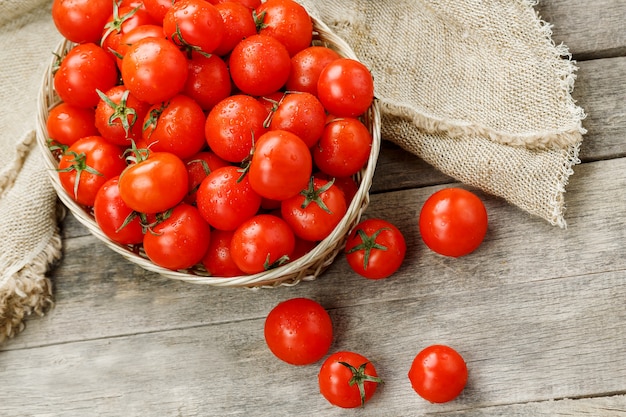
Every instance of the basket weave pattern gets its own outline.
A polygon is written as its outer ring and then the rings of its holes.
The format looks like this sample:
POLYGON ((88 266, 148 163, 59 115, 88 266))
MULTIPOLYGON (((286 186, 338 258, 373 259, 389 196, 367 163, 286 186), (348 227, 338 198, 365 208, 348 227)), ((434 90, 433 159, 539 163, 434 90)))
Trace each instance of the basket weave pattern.
MULTIPOLYGON (((217 286, 270 287, 281 285, 294 285, 302 281, 314 280, 327 269, 344 246, 348 233, 360 220, 369 203, 369 193, 380 148, 380 111, 376 99, 364 116, 364 121, 373 136, 371 152, 367 163, 361 171, 355 175, 359 188, 344 217, 332 233, 301 258, 274 269, 257 274, 234 277, 222 277, 210 276, 200 265, 189 270, 173 271, 156 265, 147 258, 141 246, 130 246, 118 244, 110 239, 101 231, 94 218, 91 210, 74 202, 61 185, 56 171, 59 159, 48 147, 48 138, 46 126, 49 111, 61 101, 53 88, 54 59, 49 65, 43 77, 38 100, 37 129, 37 142, 42 153, 47 172, 59 198, 80 223, 84 225, 93 235, 129 261, 147 270, 172 279, 193 283, 217 286)), ((331 32, 325 24, 313 18, 314 44, 322 44, 335 50, 343 57, 357 59, 356 55, 346 43, 331 32)), ((64 41, 59 44, 55 53, 62 56, 74 46, 70 41, 64 41)))

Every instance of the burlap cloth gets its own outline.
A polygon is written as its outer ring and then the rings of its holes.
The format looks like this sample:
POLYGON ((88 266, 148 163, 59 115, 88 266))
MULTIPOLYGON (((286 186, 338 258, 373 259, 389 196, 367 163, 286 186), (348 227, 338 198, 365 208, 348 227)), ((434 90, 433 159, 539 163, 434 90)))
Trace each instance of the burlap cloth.
MULTIPOLYGON (((564 228, 564 188, 575 164, 584 131, 581 122, 585 114, 571 99, 575 67, 564 46, 554 46, 549 28, 536 14, 533 1, 526 0, 389 0, 376 2, 368 0, 300 0, 311 13, 327 24, 350 44, 362 61, 371 68, 383 110, 382 136, 417 155, 443 172, 463 182, 505 199, 519 208, 564 228)), ((51 282, 46 276, 51 266, 62 254, 58 225, 63 212, 48 181, 34 139, 37 94, 41 78, 53 49, 60 39, 50 19, 50 0, 3 0, 0 4, 0 66, 2 75, 0 93, 0 167, 0 341, 21 331, 25 317, 32 313, 43 314, 53 303, 51 282)))

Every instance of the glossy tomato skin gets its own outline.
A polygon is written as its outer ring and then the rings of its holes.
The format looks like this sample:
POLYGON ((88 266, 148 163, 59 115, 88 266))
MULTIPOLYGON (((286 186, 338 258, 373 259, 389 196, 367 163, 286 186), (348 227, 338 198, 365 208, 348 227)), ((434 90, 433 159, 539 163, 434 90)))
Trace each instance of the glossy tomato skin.
POLYGON ((133 95, 122 85, 117 85, 105 92, 102 92, 102 96, 96 107, 95 114, 95 125, 99 133, 106 139, 115 145, 127 147, 131 145, 131 139, 135 140, 142 137, 143 120, 149 109, 150 105, 139 100, 133 95))
POLYGON ((296 91, 307 92, 317 96, 317 84, 322 70, 331 62, 341 57, 337 52, 325 46, 314 45, 306 48, 297 53, 291 59, 291 69, 290 74, 286 83, 286 89, 289 91, 296 91))
POLYGON ((286 94, 280 101, 271 118, 270 127, 271 130, 286 130, 298 136, 310 148, 314 146, 321 136, 324 130, 326 121, 326 112, 323 106, 315 96, 309 93, 303 92, 286 94))
POLYGON ((142 138, 150 150, 157 152, 170 152, 182 159, 188 158, 199 152, 206 144, 204 128, 205 122, 205 115, 199 104, 191 98, 182 94, 177 94, 166 102, 153 105, 145 115, 143 122, 142 138))
POLYGON ((96 196, 94 204, 94 217, 98 225, 104 234, 112 240, 121 244, 128 245, 141 244, 143 241, 143 229, 140 216, 125 204, 120 196, 118 182, 120 177, 113 177, 106 182, 99 190, 96 196))
POLYGON ((208 57, 198 53, 193 53, 191 58, 188 61, 188 76, 183 91, 183 93, 196 101, 203 110, 207 111, 212 109, 216 104, 225 99, 231 94, 232 89, 232 85, 227 66, 223 59, 217 55, 213 54, 208 57))
POLYGON ((263 96, 277 91, 283 87, 288 79, 291 66, 289 53, 283 44, 271 36, 257 34, 248 37, 239 42, 232 50, 229 61, 229 66, 234 84, 244 93, 254 96, 263 96))
POLYGON ((264 326, 264 337, 269 348, 276 357, 285 362, 294 365, 306 365, 314 363, 323 358, 329 350, 333 340, 333 327, 331 318, 327 311, 317 302, 308 298, 293 298, 282 302, 272 309, 266 318, 264 326))
POLYGON ((127 205, 137 212, 150 214, 162 212, 174 207, 183 200, 188 190, 188 176, 186 167, 182 160, 175 155, 167 152, 149 152, 148 158, 129 165, 120 176, 119 184, 121 197, 127 205))
POLYGON ((176 45, 166 39, 153 37, 139 40, 130 46, 123 59, 121 72, 124 85, 138 98, 151 104, 155 104, 168 100, 180 92, 184 87, 188 73, 188 68, 186 58, 176 45))
POLYGON ((164 219, 145 234, 143 243, 146 254, 154 263, 167 269, 176 270, 191 268, 202 260, 208 248, 210 240, 210 228, 195 207, 182 203, 163 215, 164 219))
POLYGON ((195 206, 197 197, 197 191, 202 182, 210 173, 219 168, 231 165, 210 151, 202 151, 183 161, 187 168, 189 183, 189 191, 184 201, 195 206))
POLYGON ((94 206, 96 195, 101 186, 109 179, 119 175, 126 167, 122 148, 112 144, 100 136, 89 136, 78 140, 64 152, 58 166, 58 171, 60 183, 67 192, 77 203, 88 206, 94 206))
POLYGON ((451 187, 436 192, 429 197, 421 208, 419 219, 419 229, 424 243, 433 251, 445 256, 458 257, 466 255, 477 249, 483 241, 488 229, 488 217, 486 209, 480 198, 470 191, 461 188, 451 187))
POLYGON ((247 176, 243 176, 236 166, 226 166, 213 171, 201 182, 196 195, 196 202, 201 214, 212 227, 222 230, 234 230, 257 213, 261 203, 261 198, 251 187, 247 176))
POLYGON ((364 405, 374 394, 380 381, 366 380, 362 380, 364 395, 362 399, 358 384, 350 384, 350 380, 354 377, 354 372, 349 368, 345 366, 342 362, 350 365, 356 369, 363 367, 363 373, 371 378, 377 379, 378 375, 374 365, 364 356, 358 353, 349 351, 340 351, 332 354, 325 360, 318 374, 318 381, 321 394, 333 405, 344 408, 355 408, 364 405))
POLYGON ((374 96, 374 85, 373 78, 368 68, 360 62, 349 58, 341 58, 331 62, 325 66, 320 75, 318 80, 317 89, 318 97, 326 109, 332 114, 338 117, 357 117, 361 115, 371 106, 374 96))
POLYGON ((145 9, 128 6, 114 6, 114 12, 109 18, 103 29, 103 31, 100 45, 115 58, 116 54, 123 55, 125 48, 122 44, 122 40, 125 34, 141 26, 148 25, 152 25, 157 23, 145 9))
POLYGON ((443 403, 451 401, 457 397, 463 390, 466 385, 468 376, 467 366, 461 355, 454 349, 444 345, 433 345, 424 349, 416 355, 410 369, 408 376, 413 388, 420 396, 428 401, 435 403, 443 403))
POLYGON ((292 230, 284 220, 274 215, 268 214, 258 214, 244 222, 235 230, 231 244, 231 255, 239 268, 247 274, 259 273, 278 266, 288 261, 295 248, 295 237, 292 230))
POLYGON ((62 102, 50 110, 46 124, 48 137, 59 144, 67 145, 71 145, 79 139, 84 137, 98 135, 98 131, 95 126, 95 112, 93 108, 86 108, 73 106, 67 103, 62 102))
POLYGON ((227 231, 216 229, 212 229, 210 243, 206 253, 202 260, 202 263, 207 271, 211 276, 222 277, 232 277, 245 275, 245 273, 238 268, 231 255, 230 251, 230 247, 234 231, 227 231))
POLYGON ((163 20, 163 29, 166 37, 178 46, 184 49, 193 50, 207 54, 212 53, 221 43, 224 33, 224 23, 221 15, 214 5, 209 2, 202 0, 177 0, 169 9, 166 13, 163 20))
POLYGON ((78 43, 99 43, 103 28, 112 12, 114 3, 110 0, 54 0, 52 4, 52 19, 57 29, 64 37, 73 42, 78 43))
POLYGON ((294 55, 307 47, 311 44, 313 27, 311 18, 305 8, 293 0, 267 0, 256 8, 256 15, 262 18, 259 34, 271 36, 280 41, 286 48, 290 56, 294 55))
MULTIPOLYGON (((121 57, 125 56, 130 46, 142 39, 152 37, 157 37, 165 39, 165 36, 161 25, 155 24, 144 24, 128 31, 123 34, 120 40, 117 51, 121 57)), ((122 68, 123 59, 116 57, 116 62, 120 72, 122 68)))
POLYGON ((312 172, 312 160, 310 150, 301 139, 292 133, 280 130, 270 130, 258 138, 251 161, 248 176, 252 188, 263 197, 275 200, 284 200, 296 195, 307 186, 312 172))
POLYGON ((386 220, 375 218, 371 218, 362 221, 355 227, 348 237, 345 248, 347 262, 355 272, 368 279, 381 279, 389 277, 399 269, 405 257, 406 251, 406 242, 402 233, 396 226, 386 220))
POLYGON ((91 43, 87 43, 74 46, 63 59, 54 77, 54 87, 62 101, 78 107, 95 107, 100 99, 96 90, 107 91, 116 84, 118 79, 117 67, 112 57, 98 45, 91 43))
POLYGON ((322 134, 313 151, 313 156, 316 166, 323 172, 333 177, 346 177, 354 175, 363 168, 369 159, 373 138, 367 127, 359 119, 346 117, 332 120, 326 125, 322 134))
POLYGON ((297 195, 282 201, 281 206, 281 215, 293 230, 295 235, 302 239, 312 241, 321 241, 329 235, 341 221, 348 210, 343 192, 331 182, 319 179, 313 179, 307 188, 297 195))
POLYGON ((230 1, 217 3, 215 6, 224 20, 225 32, 221 42, 214 52, 216 55, 225 56, 230 53, 235 46, 243 39, 253 35, 257 33, 256 25, 250 8, 240 2, 230 1))

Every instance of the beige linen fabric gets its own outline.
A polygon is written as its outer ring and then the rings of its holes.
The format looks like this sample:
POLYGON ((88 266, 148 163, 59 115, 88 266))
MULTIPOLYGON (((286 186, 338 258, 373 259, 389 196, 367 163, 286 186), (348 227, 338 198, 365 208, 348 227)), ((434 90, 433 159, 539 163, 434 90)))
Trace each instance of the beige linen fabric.
MULTIPOLYGON (((382 134, 384 138, 415 154, 450 176, 500 197, 528 212, 561 227, 566 227, 564 194, 568 179, 578 161, 578 150, 582 140, 584 111, 573 102, 570 94, 575 78, 575 66, 564 47, 553 44, 549 27, 538 18, 531 0, 299 0, 307 9, 348 42, 359 57, 372 71, 383 112, 382 134)), ((0 341, 22 329, 24 317, 32 313, 43 314, 52 303, 51 282, 44 276, 51 265, 62 253, 57 221, 62 214, 41 162, 34 138, 37 93, 44 68, 50 61, 50 53, 61 39, 50 18, 50 0, 0 0, 0 115, 0 341)))

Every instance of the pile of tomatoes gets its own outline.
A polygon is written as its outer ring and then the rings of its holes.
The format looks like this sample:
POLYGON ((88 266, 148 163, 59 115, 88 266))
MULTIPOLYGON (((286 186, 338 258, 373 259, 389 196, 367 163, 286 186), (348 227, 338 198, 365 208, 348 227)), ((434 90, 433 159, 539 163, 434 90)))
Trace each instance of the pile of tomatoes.
POLYGON ((54 89, 62 102, 49 111, 47 126, 51 150, 59 155, 58 175, 61 185, 78 204, 92 209, 97 224, 110 239, 124 245, 140 245, 153 263, 172 270, 186 270, 202 264, 210 275, 226 277, 258 273, 297 259, 330 234, 344 216, 359 186, 352 177, 364 167, 371 152, 373 137, 363 118, 375 98, 373 80, 368 68, 356 60, 341 57, 334 49, 313 41, 313 21, 305 9, 293 0, 142 0, 54 0, 51 14, 58 31, 72 44, 68 52, 60 57, 54 76, 54 89))

